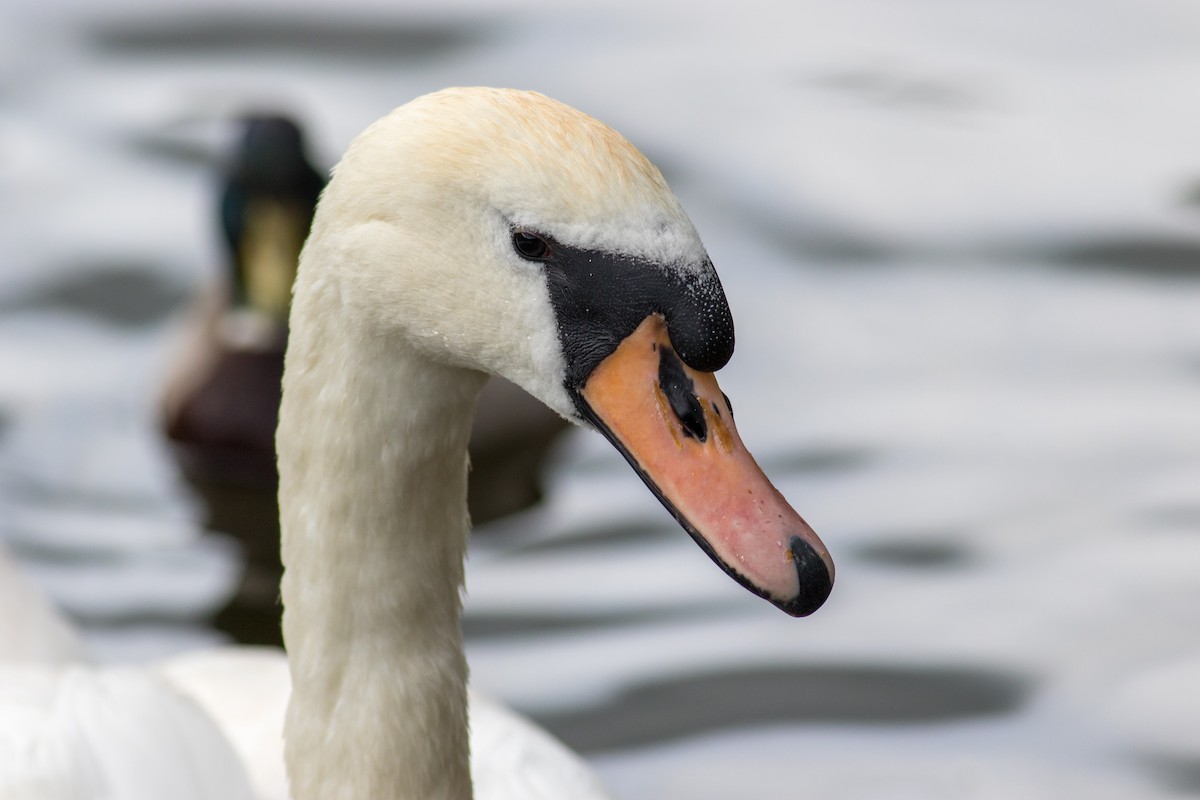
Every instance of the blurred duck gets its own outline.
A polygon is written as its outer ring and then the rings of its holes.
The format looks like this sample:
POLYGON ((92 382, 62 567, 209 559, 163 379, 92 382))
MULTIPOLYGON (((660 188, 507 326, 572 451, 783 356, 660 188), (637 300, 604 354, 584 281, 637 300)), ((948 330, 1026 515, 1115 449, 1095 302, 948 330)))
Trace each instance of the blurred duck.
POLYGON ((163 394, 163 426, 181 470, 202 501, 208 527, 236 536, 242 543, 247 565, 237 595, 216 621, 241 641, 279 644, 276 595, 280 574, 274 433, 277 422, 291 291, 300 254, 324 180, 307 158, 302 130, 291 120, 281 116, 259 115, 242 118, 240 141, 222 172, 218 216, 225 248, 226 278, 202 298, 189 339, 175 363, 163 394))
MULTIPOLYGON (((243 544, 247 562, 245 578, 234 602, 218 617, 218 624, 246 643, 279 644, 277 589, 280 575, 275 442, 288 317, 297 264, 325 179, 309 160, 302 131, 295 122, 281 115, 244 116, 240 141, 222 173, 219 214, 228 267, 226 282, 202 301, 192 337, 172 371, 163 398, 163 424, 183 474, 199 494, 208 512, 207 526, 236 536, 243 544)), ((470 439, 472 474, 467 493, 471 518, 478 524, 525 509, 541 499, 540 471, 554 441, 568 423, 504 378, 495 378, 485 387, 470 439)))
POLYGON ((251 499, 243 490, 259 491, 269 498, 276 484, 274 445, 291 290, 299 257, 324 180, 307 159, 301 131, 293 121, 279 116, 245 117, 240 145, 223 173, 219 215, 226 248, 227 278, 201 302, 200 323, 168 383, 164 396, 164 425, 186 477, 202 491, 218 526, 241 533, 237 518, 245 509, 232 508, 251 499))
POLYGON ((232 307, 252 309, 282 328, 286 327, 292 287, 300 252, 307 237, 318 199, 326 180, 308 161, 302 132, 292 120, 279 116, 244 117, 241 143, 224 174, 224 184, 220 202, 220 217, 232 273, 230 289, 232 307))

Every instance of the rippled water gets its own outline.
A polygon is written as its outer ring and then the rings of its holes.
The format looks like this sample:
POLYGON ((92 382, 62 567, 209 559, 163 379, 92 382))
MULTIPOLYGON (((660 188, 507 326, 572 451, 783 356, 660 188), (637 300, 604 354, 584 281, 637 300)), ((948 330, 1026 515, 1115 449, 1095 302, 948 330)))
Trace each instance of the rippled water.
POLYGON ((1200 74, 1200 14, 1171 2, 1018 3, 985 9, 938 4, 739 3, 735 14, 672 4, 577 8, 459 3, 385 12, 368 4, 311 2, 289 13, 212 2, 160 8, 125 0, 62 14, 30 4, 6 6, 0 32, 0 259, 0 535, 27 568, 82 625, 102 658, 135 658, 219 640, 207 621, 237 581, 237 548, 197 526, 197 511, 154 429, 154 399, 183 327, 186 303, 216 270, 209 168, 227 140, 219 115, 258 101, 289 107, 309 122, 319 158, 329 165, 354 133, 394 105, 441 85, 483 83, 534 86, 612 122, 659 162, 697 223, 725 283, 738 325, 738 354, 722 376, 745 438, 779 486, 831 546, 839 571, 834 597, 814 618, 791 621, 728 581, 678 529, 604 441, 580 431, 564 441, 549 472, 546 503, 477 534, 468 566, 467 634, 474 681, 533 715, 590 758, 621 798, 788 796, 867 798, 1144 798, 1200 795, 1200 304, 1200 209, 1188 204, 1200 179, 1200 118, 1187 100, 1200 74))

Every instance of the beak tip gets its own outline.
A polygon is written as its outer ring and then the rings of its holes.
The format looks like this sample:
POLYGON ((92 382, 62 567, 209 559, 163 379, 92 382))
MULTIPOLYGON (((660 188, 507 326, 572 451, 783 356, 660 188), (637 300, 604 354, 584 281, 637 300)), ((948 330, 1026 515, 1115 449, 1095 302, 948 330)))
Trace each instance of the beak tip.
POLYGON ((793 617, 802 617, 810 615, 819 609, 829 597, 833 587, 833 573, 826 561, 817 552, 810 543, 799 536, 793 536, 789 543, 789 548, 792 554, 800 589, 795 596, 775 603, 782 610, 793 617))

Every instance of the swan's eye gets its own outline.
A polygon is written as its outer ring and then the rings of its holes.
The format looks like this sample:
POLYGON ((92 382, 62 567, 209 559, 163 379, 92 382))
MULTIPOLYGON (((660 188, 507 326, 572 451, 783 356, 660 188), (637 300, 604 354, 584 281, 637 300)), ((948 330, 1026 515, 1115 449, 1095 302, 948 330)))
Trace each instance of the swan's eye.
POLYGON ((514 231, 512 235, 513 247, 520 256, 529 260, 544 260, 550 256, 550 248, 547 242, 540 236, 523 231, 514 231))

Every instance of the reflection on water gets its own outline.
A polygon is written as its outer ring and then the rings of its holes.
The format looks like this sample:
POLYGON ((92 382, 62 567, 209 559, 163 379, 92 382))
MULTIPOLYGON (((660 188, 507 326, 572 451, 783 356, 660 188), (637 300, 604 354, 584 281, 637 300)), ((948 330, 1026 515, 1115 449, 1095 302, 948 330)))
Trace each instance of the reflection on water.
POLYGON ((1182 797, 1195 797, 1200 796, 1200 759, 1181 757, 1160 756, 1144 758, 1147 768, 1157 775, 1162 783, 1176 792, 1182 797))
POLYGON ((1072 267, 1088 269, 1102 268, 1140 275, 1193 280, 1200 276, 1200 243, 1192 239, 1117 239, 1090 243, 1064 248, 1056 254, 1056 262, 1072 267))
POLYGON ((109 265, 91 264, 78 269, 72 269, 60 280, 31 287, 24 292, 0 299, 0 314, 42 314, 50 312, 65 312, 93 319, 97 322, 134 329, 150 327, 162 323, 171 314, 180 310, 191 296, 187 287, 165 275, 161 267, 139 266, 133 263, 116 263, 109 265))
POLYGON ((846 448, 829 448, 825 449, 806 449, 788 453, 775 453, 760 461, 760 466, 770 475, 780 475, 794 473, 814 472, 828 474, 835 474, 842 471, 860 468, 870 460, 872 454, 864 449, 846 448))
POLYGON ((456 51, 483 46, 494 26, 480 22, 456 23, 431 19, 394 24, 377 20, 361 21, 278 16, 224 15, 219 13, 185 14, 148 21, 143 16, 123 22, 111 21, 93 26, 89 36, 92 46, 104 57, 177 58, 183 56, 201 56, 216 59, 270 55, 300 57, 306 60, 330 58, 340 61, 366 59, 401 65, 452 56, 456 51))
MULTIPOLYGON (((1022 24, 957 25, 1000 11, 915 2, 877 38, 835 4, 749 7, 734 17, 637 4, 511 16, 337 8, 312 0, 302 15, 278 17, 189 3, 181 16, 120 9, 41 18, 32 4, 13 19, 40 21, 39 49, 3 48, 13 73, 0 141, 14 153, 0 207, 0 456, 0 536, 81 624, 101 658, 131 659, 217 640, 212 620, 237 586, 241 564, 273 555, 234 546, 178 477, 156 429, 154 402, 178 340, 179 314, 213 259, 211 168, 222 141, 211 115, 264 95, 307 113, 325 164, 368 122, 415 94, 444 85, 485 82, 538 87, 610 120, 665 165, 720 269, 738 322, 738 353, 723 376, 743 435, 768 473, 830 545, 840 572, 831 602, 810 620, 786 620, 716 571, 600 439, 579 432, 560 447, 542 507, 479 530, 472 545, 464 625, 475 683, 525 709, 598 762, 627 798, 762 796, 794 791, 795 764, 829 796, 1157 798, 1200 794, 1200 753, 1178 715, 1196 696, 1153 670, 1196 652, 1200 617, 1200 424, 1200 219, 1179 204, 1179 188, 1195 182, 1196 121, 1181 114, 1200 52, 1200 20, 1162 2, 1110 3, 1077 20, 1064 4, 1036 4, 1022 24)), ((223 624, 251 639, 271 633, 275 587, 251 585, 252 605, 224 610, 223 624)))
POLYGON ((645 608, 633 610, 602 610, 583 612, 530 611, 523 613, 495 613, 482 609, 474 611, 463 620, 463 633, 469 641, 502 640, 506 637, 541 636, 626 628, 639 625, 657 625, 694 619, 699 613, 708 616, 732 613, 725 604, 697 604, 684 608, 645 608))
POLYGON ((645 745, 720 730, 772 724, 908 724, 946 722, 972 717, 1013 713, 1029 696, 1031 684, 1020 676, 993 673, 985 669, 934 667, 870 666, 851 663, 842 665, 746 668, 727 672, 673 676, 629 687, 597 708, 538 715, 538 720, 577 751, 587 753, 645 745))
POLYGON ((891 536, 885 541, 868 542, 855 549, 855 555, 861 560, 905 569, 928 570, 953 569, 969 566, 973 559, 969 550, 955 540, 954 535, 938 534, 931 537, 918 535, 909 537, 891 536))

